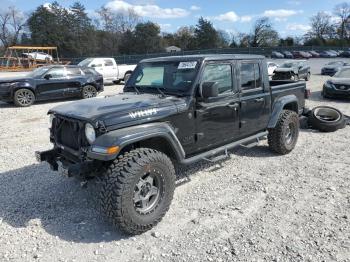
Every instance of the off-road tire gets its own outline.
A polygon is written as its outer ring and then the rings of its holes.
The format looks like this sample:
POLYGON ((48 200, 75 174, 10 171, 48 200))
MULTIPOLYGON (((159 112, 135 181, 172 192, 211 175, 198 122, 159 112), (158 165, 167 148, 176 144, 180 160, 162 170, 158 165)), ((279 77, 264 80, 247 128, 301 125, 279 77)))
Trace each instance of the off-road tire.
POLYGON ((32 90, 26 89, 19 89, 14 93, 13 100, 13 101, 16 106, 23 107, 27 107, 33 105, 35 101, 35 95, 32 90))
POLYGON ((337 109, 332 107, 324 106, 320 106, 312 109, 310 114, 309 117, 309 125, 313 128, 318 130, 322 132, 333 132, 343 128, 346 126, 346 121, 344 115, 337 109), (334 114, 338 116, 337 117, 331 116, 335 118, 326 120, 318 117, 316 115, 318 110, 321 110, 327 110, 331 112, 333 111, 334 112, 330 115, 334 114))
POLYGON ((134 235, 142 233, 149 230, 159 223, 168 210, 172 200, 175 188, 175 179, 176 179, 174 167, 170 159, 164 153, 148 148, 139 148, 125 153, 112 163, 102 177, 100 198, 102 210, 112 222, 116 226, 126 233, 134 235), (140 180, 148 172, 153 172, 162 182, 162 188, 160 188, 159 200, 152 208, 145 213, 138 213, 134 200, 136 189, 140 180))
POLYGON ((289 110, 283 110, 279 117, 275 128, 269 129, 268 138, 268 143, 271 150, 280 154, 284 155, 290 153, 294 148, 297 142, 299 134, 299 126, 300 126, 298 114, 296 112, 289 110), (292 132, 290 137, 288 136, 288 132, 292 132))
POLYGON ((81 95, 82 99, 86 99, 96 97, 97 95, 97 90, 94 86, 90 85, 87 85, 82 88, 81 95))

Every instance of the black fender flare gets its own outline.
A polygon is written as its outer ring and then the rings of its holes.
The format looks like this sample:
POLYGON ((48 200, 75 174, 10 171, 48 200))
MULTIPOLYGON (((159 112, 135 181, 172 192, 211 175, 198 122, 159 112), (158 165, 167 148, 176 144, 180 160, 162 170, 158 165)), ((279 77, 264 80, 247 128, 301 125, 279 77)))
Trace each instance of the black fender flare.
POLYGON ((283 110, 288 106, 288 109, 292 109, 294 111, 298 114, 299 114, 299 109, 298 98, 294 95, 288 95, 277 99, 274 103, 271 116, 268 124, 268 128, 274 128, 276 125, 280 115, 283 110))
POLYGON ((102 160, 106 161, 115 159, 119 153, 124 148, 129 145, 146 140, 152 138, 162 138, 166 140, 172 148, 171 148, 175 154, 176 160, 180 160, 185 158, 185 152, 181 144, 176 135, 174 130, 169 124, 165 123, 149 123, 120 129, 112 131, 98 137, 93 144, 91 148, 96 147, 100 147, 105 148, 114 146, 118 146, 120 149, 118 153, 114 155, 102 155, 98 153, 92 152, 90 149, 87 156, 94 159, 102 160))

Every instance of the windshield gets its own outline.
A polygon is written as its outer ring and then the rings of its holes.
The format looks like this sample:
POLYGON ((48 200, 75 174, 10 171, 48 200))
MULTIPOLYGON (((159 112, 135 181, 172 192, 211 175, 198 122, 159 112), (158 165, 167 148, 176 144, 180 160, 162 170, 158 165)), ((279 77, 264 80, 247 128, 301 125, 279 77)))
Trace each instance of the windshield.
POLYGON ((86 59, 82 61, 77 65, 84 67, 88 67, 90 63, 91 63, 93 59, 86 59))
POLYGON ((41 67, 36 69, 27 75, 30 77, 34 77, 32 78, 40 77, 47 72, 50 68, 48 67, 41 67))
POLYGON ((189 94, 190 91, 198 71, 199 62, 195 61, 188 61, 184 62, 178 61, 171 61, 167 62, 162 62, 142 63, 138 65, 134 72, 132 76, 125 87, 126 91, 133 90, 135 87, 142 92, 146 92, 148 91, 155 92, 159 92, 159 88, 163 93, 178 94, 189 94))
POLYGON ((296 65, 296 64, 291 62, 287 62, 280 65, 282 66, 279 67, 286 68, 290 68, 296 65))
POLYGON ((334 75, 334 77, 341 78, 350 78, 350 68, 346 68, 339 71, 339 72, 334 75))
POLYGON ((343 62, 339 61, 334 61, 336 62, 330 62, 326 65, 343 65, 343 62))

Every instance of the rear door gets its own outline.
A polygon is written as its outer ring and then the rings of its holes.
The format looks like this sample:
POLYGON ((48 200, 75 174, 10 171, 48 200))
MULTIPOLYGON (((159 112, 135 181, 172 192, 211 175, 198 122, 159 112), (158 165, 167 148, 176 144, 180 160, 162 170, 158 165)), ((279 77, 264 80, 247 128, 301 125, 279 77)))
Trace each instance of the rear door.
POLYGON ((196 105, 196 131, 197 149, 201 151, 219 146, 228 143, 238 136, 239 128, 239 95, 237 91, 237 88, 234 84, 234 68, 232 62, 223 62, 217 61, 213 62, 208 62, 203 68, 200 84, 207 82, 216 82, 219 89, 219 97, 208 98, 207 100, 199 99, 196 105))
POLYGON ((116 79, 118 75, 117 68, 115 64, 112 59, 105 59, 103 60, 104 70, 104 75, 106 80, 108 81, 112 81, 116 80, 116 79))
POLYGON ((68 81, 66 71, 64 67, 55 67, 51 69, 41 78, 36 80, 37 92, 38 97, 42 99, 59 98, 63 97, 64 96, 68 81), (46 80, 45 76, 50 74, 51 78, 47 79, 46 80))
POLYGON ((262 62, 258 60, 239 61, 239 75, 238 80, 240 88, 241 98, 240 127, 240 137, 246 137, 255 134, 260 131, 266 129, 269 120, 270 106, 270 101, 271 97, 268 82, 267 84, 263 77, 264 74, 263 69, 262 62))
POLYGON ((67 76, 67 85, 65 91, 65 96, 76 96, 80 94, 81 94, 82 84, 84 82, 85 78, 85 76, 79 67, 68 67, 66 68, 67 76))

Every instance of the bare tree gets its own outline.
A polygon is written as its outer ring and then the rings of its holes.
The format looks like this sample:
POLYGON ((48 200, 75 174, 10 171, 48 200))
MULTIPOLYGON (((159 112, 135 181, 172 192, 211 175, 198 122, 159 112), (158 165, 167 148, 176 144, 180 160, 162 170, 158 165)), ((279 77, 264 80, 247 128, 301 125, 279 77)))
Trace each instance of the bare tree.
POLYGON ((14 7, 9 7, 8 9, 0 12, 0 39, 4 47, 6 47, 17 44, 19 37, 24 27, 26 20, 23 14, 18 10, 14 7))
POLYGON ((335 29, 334 25, 332 21, 332 17, 328 14, 324 12, 318 12, 316 15, 311 18, 311 29, 307 34, 307 38, 315 38, 320 40, 324 43, 325 43, 327 39, 332 38, 335 34, 335 29))
POLYGON ((272 25, 268 17, 262 17, 257 20, 254 25, 252 34, 250 36, 250 44, 252 47, 269 46, 274 46, 278 44, 279 37, 277 31, 273 29, 272 25))
POLYGON ((140 16, 136 14, 136 13, 133 9, 129 9, 126 13, 121 12, 115 13, 111 10, 105 7, 102 7, 97 11, 102 21, 103 29, 108 32, 117 33, 124 33, 127 31, 132 31, 139 22, 141 22, 140 16))
POLYGON ((334 11, 334 15, 336 15, 339 19, 339 34, 341 39, 343 40, 347 38, 349 38, 349 33, 347 30, 350 26, 350 5, 348 2, 344 2, 335 6, 334 11))

